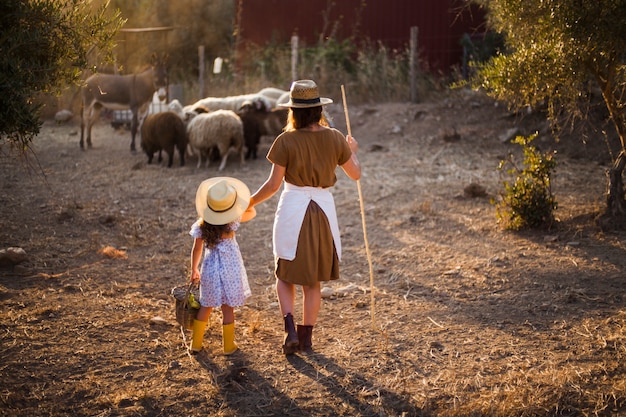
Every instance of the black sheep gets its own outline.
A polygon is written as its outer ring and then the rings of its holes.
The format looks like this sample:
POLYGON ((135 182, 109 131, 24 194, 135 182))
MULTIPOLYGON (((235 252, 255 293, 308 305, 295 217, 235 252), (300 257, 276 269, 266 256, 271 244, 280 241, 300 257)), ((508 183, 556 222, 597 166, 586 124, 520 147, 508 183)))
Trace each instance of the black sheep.
POLYGON ((258 145, 262 136, 267 135, 274 138, 282 132, 287 120, 288 109, 276 109, 268 110, 257 103, 249 101, 243 103, 237 114, 241 117, 244 129, 244 140, 247 150, 245 157, 247 159, 251 158, 256 159, 258 145))
POLYGON ((180 165, 184 166, 184 156, 188 141, 185 125, 182 119, 175 113, 171 111, 167 111, 148 115, 144 121, 141 128, 141 146, 148 157, 148 164, 151 164, 155 152, 159 151, 158 162, 162 162, 162 158, 161 151, 165 151, 169 156, 168 167, 173 166, 174 149, 177 148, 180 160, 180 165))

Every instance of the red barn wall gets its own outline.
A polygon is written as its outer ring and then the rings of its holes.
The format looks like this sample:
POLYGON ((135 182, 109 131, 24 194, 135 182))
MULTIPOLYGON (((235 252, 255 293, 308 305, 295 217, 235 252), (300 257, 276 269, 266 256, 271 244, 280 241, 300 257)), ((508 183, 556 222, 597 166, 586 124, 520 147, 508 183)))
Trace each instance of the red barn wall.
POLYGON ((391 48, 402 48, 408 46, 411 26, 418 26, 420 56, 429 70, 448 72, 453 65, 461 64, 462 58, 462 48, 460 40, 463 33, 473 34, 483 31, 483 15, 475 9, 460 11, 465 2, 461 0, 236 0, 240 47, 245 49, 248 44, 264 45, 270 42, 289 42, 292 35, 298 34, 301 44, 312 45, 316 44, 320 34, 328 36, 334 25, 339 22, 336 37, 342 39, 353 36, 356 41, 367 39, 381 42, 391 48))

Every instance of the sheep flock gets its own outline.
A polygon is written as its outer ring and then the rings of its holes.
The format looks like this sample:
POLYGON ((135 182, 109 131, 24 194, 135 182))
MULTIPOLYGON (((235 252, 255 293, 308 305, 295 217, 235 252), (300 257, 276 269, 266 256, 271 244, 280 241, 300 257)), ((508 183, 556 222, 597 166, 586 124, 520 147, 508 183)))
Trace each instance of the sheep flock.
POLYGON ((178 149, 180 165, 184 165, 185 153, 198 156, 197 168, 201 167, 204 158, 206 168, 214 160, 221 160, 217 171, 222 171, 226 165, 229 154, 236 152, 242 165, 247 158, 257 159, 257 146, 264 135, 275 137, 281 133, 287 118, 287 109, 276 108, 276 103, 288 101, 289 92, 281 89, 269 87, 263 89, 256 93, 224 97, 207 97, 185 107, 177 100, 173 100, 166 106, 168 110, 148 115, 144 121, 141 131, 142 135, 141 142, 142 148, 148 157, 148 163, 152 162, 155 153, 158 152, 158 162, 162 161, 161 152, 165 151, 169 156, 168 167, 172 167, 174 150, 178 149))

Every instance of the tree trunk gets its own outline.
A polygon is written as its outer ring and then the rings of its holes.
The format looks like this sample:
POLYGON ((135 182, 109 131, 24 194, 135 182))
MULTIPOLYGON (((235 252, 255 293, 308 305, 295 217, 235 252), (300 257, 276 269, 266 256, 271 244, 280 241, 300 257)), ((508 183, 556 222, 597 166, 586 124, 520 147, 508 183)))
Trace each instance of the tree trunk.
POLYGON ((606 211, 603 217, 607 220, 611 222, 610 218, 623 220, 626 209, 625 192, 624 188, 623 175, 624 169, 626 165, 626 118, 620 107, 620 101, 615 94, 614 87, 617 84, 614 79, 615 71, 615 65, 610 65, 605 78, 596 74, 596 79, 602 90, 603 98, 619 137, 621 145, 621 150, 608 174, 607 204, 606 211))
POLYGON ((626 153, 623 148, 620 152, 608 174, 609 178, 608 182, 607 199, 607 214, 616 217, 624 215, 626 212, 626 204, 623 177, 623 172, 626 165, 626 153))

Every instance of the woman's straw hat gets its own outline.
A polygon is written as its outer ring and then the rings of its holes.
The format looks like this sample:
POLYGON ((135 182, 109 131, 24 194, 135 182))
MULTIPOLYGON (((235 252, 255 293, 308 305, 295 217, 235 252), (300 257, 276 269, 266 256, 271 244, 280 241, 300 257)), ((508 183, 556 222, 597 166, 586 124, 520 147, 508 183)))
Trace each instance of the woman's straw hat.
POLYGON ((304 108, 314 107, 333 103, 332 99, 320 97, 318 87, 314 81, 310 80, 299 80, 293 82, 290 89, 290 98, 288 102, 284 103, 277 103, 277 107, 304 108))
POLYGON ((196 207, 198 215, 207 223, 215 225, 221 225, 229 223, 236 220, 241 217, 248 207, 250 199, 250 192, 247 186, 241 181, 237 179, 229 177, 215 177, 203 181, 199 186, 196 193, 196 207))

